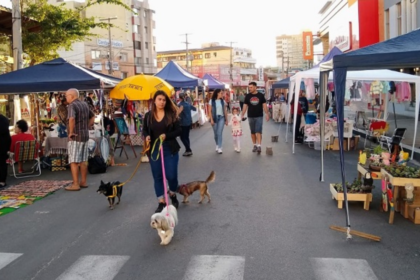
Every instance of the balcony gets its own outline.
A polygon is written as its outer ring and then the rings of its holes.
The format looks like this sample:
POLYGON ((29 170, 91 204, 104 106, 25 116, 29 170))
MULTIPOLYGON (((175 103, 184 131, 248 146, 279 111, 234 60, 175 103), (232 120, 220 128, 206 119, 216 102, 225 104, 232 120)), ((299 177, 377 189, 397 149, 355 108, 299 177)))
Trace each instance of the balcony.
POLYGON ((251 57, 234 57, 233 60, 234 63, 254 63, 254 64, 256 63, 256 59, 251 57))
POLYGON ((137 57, 141 57, 142 55, 141 54, 141 50, 135 49, 135 51, 134 56, 137 57))
POLYGON ((249 69, 241 68, 240 70, 240 74, 243 75, 257 75, 257 69, 253 68, 255 69, 249 69))

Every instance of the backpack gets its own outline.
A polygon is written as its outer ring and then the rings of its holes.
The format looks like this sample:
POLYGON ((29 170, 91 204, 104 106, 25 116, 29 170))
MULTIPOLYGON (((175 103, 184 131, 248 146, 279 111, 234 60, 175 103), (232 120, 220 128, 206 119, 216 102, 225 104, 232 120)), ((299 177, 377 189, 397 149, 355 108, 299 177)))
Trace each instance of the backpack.
POLYGON ((95 174, 106 173, 107 166, 106 163, 102 157, 98 155, 95 155, 95 156, 88 159, 88 170, 90 174, 95 174))

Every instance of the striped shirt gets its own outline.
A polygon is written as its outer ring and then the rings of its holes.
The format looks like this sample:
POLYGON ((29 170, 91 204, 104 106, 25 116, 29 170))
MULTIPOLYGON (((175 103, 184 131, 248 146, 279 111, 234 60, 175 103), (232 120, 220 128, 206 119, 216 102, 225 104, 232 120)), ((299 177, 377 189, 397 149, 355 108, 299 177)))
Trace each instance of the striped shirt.
POLYGON ((88 104, 77 99, 68 105, 68 119, 73 118, 75 119, 75 125, 73 133, 75 133, 77 136, 73 138, 74 141, 81 142, 85 142, 89 140, 89 119, 94 116, 93 112, 89 109, 88 104))

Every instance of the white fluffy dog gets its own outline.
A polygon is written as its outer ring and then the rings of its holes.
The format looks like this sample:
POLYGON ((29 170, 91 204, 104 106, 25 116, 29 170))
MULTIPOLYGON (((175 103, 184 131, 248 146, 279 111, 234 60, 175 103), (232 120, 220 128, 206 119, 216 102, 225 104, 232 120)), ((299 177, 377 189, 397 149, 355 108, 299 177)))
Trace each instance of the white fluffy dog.
POLYGON ((151 216, 151 227, 156 229, 161 239, 160 245, 168 245, 172 239, 174 233, 174 229, 178 222, 177 211, 173 205, 169 205, 164 208, 161 213, 156 213, 151 216))

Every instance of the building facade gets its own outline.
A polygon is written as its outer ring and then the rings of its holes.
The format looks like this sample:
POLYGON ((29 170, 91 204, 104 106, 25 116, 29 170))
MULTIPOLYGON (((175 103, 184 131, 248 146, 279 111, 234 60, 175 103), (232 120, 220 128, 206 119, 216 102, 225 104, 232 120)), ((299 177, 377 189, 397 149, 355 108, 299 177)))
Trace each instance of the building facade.
POLYGON ((419 0, 383 0, 384 2, 383 6, 384 10, 384 39, 389 39, 409 32, 418 29, 420 21, 419 4, 419 0))
POLYGON ((297 35, 282 35, 276 37, 276 46, 277 66, 284 72, 289 73, 292 69, 297 70, 302 70, 308 68, 308 62, 304 60, 303 53, 303 38, 301 33, 297 35))
MULTIPOLYGON (((155 22, 153 18, 154 11, 149 8, 148 1, 125 0, 125 4, 132 7, 133 13, 120 6, 107 4, 95 5, 90 7, 83 12, 85 17, 95 17, 114 26, 109 29, 103 29, 97 28, 91 31, 98 36, 88 39, 83 42, 77 42, 73 44, 71 51, 59 51, 60 56, 67 60, 105 74, 113 75, 119 78, 125 78, 139 73, 150 74, 156 74, 156 49, 155 44, 156 40, 153 34, 155 27, 155 22), (111 48, 108 42, 111 40, 111 48)), ((77 1, 65 1, 66 8, 74 9, 84 4, 77 1)), ((53 4, 61 4, 63 0, 50 0, 49 2, 53 4)))
POLYGON ((328 53, 334 46, 344 52, 354 50, 360 48, 379 42, 383 40, 384 34, 383 21, 384 17, 383 8, 383 0, 371 0, 367 1, 357 0, 330 0, 324 1, 319 13, 321 17, 318 31, 318 35, 323 45, 323 50, 324 54, 328 53))
MULTIPOLYGON (((197 48, 189 49, 187 55, 187 50, 178 50, 162 51, 157 53, 157 63, 158 71, 164 67, 170 60, 174 61, 189 72, 198 77, 203 77, 204 74, 210 74, 220 81, 230 85, 234 88, 242 87, 246 87, 250 81, 258 80, 258 71, 255 66, 257 60, 252 57, 252 53, 250 49, 225 46, 221 46, 217 43, 203 44, 201 48, 197 48)), ((262 87, 265 81, 258 81, 257 84, 262 87)))

